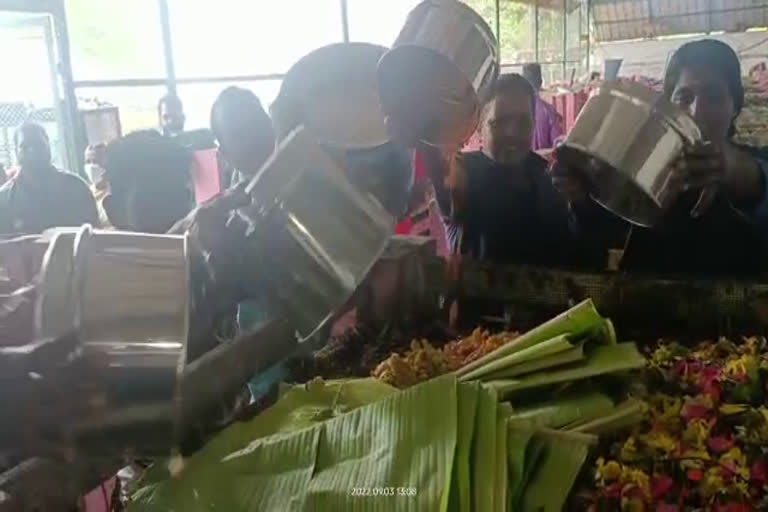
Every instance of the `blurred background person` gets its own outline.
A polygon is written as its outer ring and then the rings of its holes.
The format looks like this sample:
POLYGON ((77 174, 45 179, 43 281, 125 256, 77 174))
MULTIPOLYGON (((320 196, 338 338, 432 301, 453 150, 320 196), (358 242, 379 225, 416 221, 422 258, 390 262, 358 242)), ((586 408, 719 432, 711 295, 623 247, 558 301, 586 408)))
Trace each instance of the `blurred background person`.
POLYGON ((222 172, 222 184, 233 186, 249 180, 257 172, 272 153, 275 146, 275 135, 271 120, 258 98, 252 91, 232 86, 222 91, 216 99, 211 112, 211 129, 219 147, 222 172))
POLYGON ((109 193, 109 184, 107 180, 105 167, 106 163, 106 144, 102 143, 90 144, 86 149, 84 154, 85 168, 84 166, 85 174, 89 181, 92 193, 96 202, 101 226, 105 228, 111 227, 103 207, 103 200, 109 193))
POLYGON ((553 106, 542 98, 540 93, 543 84, 541 66, 537 63, 524 64, 522 74, 529 81, 534 88, 536 93, 535 104, 535 125, 531 147, 534 151, 553 148, 557 140, 564 135, 561 118, 553 106))
POLYGON ((49 138, 44 128, 38 124, 27 122, 17 130, 14 141, 16 154, 19 167, 18 172, 0 188, 0 233, 38 233, 52 227, 77 226, 88 223, 98 226, 99 222, 96 203, 87 184, 81 178, 70 173, 60 171, 53 166, 49 138))
POLYGON ((179 97, 174 94, 167 94, 160 99, 158 103, 158 117, 161 133, 165 136, 176 136, 184 133, 185 122, 186 118, 184 112, 183 104, 179 97))
POLYGON ((150 233, 165 233, 178 221, 193 209, 194 203, 190 174, 191 162, 189 153, 171 139, 163 137, 153 130, 133 132, 110 143, 106 150, 106 176, 110 186, 110 193, 104 200, 104 208, 111 224, 117 229, 150 233))

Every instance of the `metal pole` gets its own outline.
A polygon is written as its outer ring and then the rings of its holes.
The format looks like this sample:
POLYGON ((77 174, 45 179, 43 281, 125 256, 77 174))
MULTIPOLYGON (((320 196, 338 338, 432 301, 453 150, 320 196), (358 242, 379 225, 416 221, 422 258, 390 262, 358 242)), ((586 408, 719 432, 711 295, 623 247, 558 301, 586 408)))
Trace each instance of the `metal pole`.
POLYGON ((534 61, 537 62, 539 61, 539 0, 535 0, 534 7, 534 61))
POLYGON ((586 6, 587 10, 586 19, 587 30, 586 53, 586 63, 587 73, 591 75, 591 0, 586 0, 586 6))
POLYGON ((166 85, 169 94, 177 94, 177 88, 173 50, 170 23, 170 18, 167 0, 158 0, 159 13, 163 43, 166 75, 166 85))
POLYGON ((499 62, 501 62, 501 44, 500 21, 500 0, 495 0, 495 24, 496 28, 497 48, 497 55, 499 59, 499 62))
POLYGON ((80 169, 83 165, 83 153, 87 143, 87 138, 84 125, 82 123, 78 108, 77 99, 73 82, 68 29, 65 10, 63 0, 58 0, 50 3, 54 26, 53 34, 55 41, 58 58, 57 66, 62 88, 62 95, 65 102, 64 109, 66 119, 64 124, 65 130, 64 136, 67 141, 68 160, 72 170, 80 169))
POLYGON ((568 0, 563 0, 563 37, 562 56, 563 60, 562 65, 562 80, 566 80, 567 74, 567 32, 568 24, 567 26, 568 10, 568 0))
POLYGON ((341 15, 342 29, 343 42, 346 43, 350 41, 349 33, 348 10, 347 0, 340 0, 341 15))

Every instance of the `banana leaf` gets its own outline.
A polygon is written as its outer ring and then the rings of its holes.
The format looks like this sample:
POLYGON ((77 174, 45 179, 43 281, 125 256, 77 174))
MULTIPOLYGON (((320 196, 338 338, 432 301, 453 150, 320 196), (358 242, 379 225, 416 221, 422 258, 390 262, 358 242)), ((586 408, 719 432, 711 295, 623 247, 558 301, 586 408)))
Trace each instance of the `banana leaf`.
POLYGON ((456 372, 457 376, 462 376, 499 358, 519 351, 560 335, 569 334, 577 340, 597 329, 606 329, 605 321, 598 313, 591 299, 588 299, 548 321, 529 331, 513 341, 480 358, 465 366, 456 372))
POLYGON ((205 471, 184 472, 181 478, 171 480, 141 494, 130 510, 164 511, 175 510, 189 512, 224 510, 235 512, 301 510, 322 511, 415 510, 441 511, 446 509, 457 436, 457 383, 455 378, 444 377, 432 380, 306 429, 262 438, 208 466, 205 471), (414 496, 382 495, 366 491, 376 489, 396 493, 398 488, 417 490, 414 496), (361 489, 361 496, 351 496, 355 489, 361 489))
POLYGON ((473 511, 486 511, 499 510, 495 506, 495 482, 494 475, 490 473, 496 465, 496 457, 497 397, 495 390, 481 387, 478 397, 477 413, 475 419, 474 438, 472 443, 471 466, 472 475, 471 479, 473 511))
POLYGON ((532 472, 523 494, 519 510, 527 511, 558 512, 562 511, 569 493, 587 457, 590 445, 596 443, 596 437, 566 432, 550 431, 539 431, 534 434, 535 442, 544 444, 543 455, 532 472))
POLYGON ((508 368, 512 368, 516 365, 529 362, 566 351, 573 348, 568 334, 564 334, 541 342, 529 347, 508 355, 500 357, 461 376, 459 380, 463 381, 479 379, 493 372, 500 371, 508 368))
POLYGON ((457 443, 449 499, 449 511, 455 511, 470 512, 472 502, 470 480, 471 480, 470 455, 474 433, 475 421, 480 387, 478 383, 460 383, 458 387, 458 422, 457 443))
MULTIPOLYGON (((255 417, 247 421, 234 423, 218 433, 205 444, 201 449, 185 460, 183 472, 212 471, 221 459, 228 454, 243 448, 256 439, 281 432, 293 432, 316 424, 364 405, 374 402, 397 392, 397 389, 373 378, 347 379, 324 381, 320 379, 299 385, 292 385, 283 389, 281 396, 275 404, 255 417)), ((171 477, 166 463, 156 463, 146 473, 139 485, 147 485, 160 482, 171 477)))
POLYGON ((580 344, 572 348, 556 354, 540 358, 497 371, 482 377, 481 381, 487 381, 512 378, 542 370, 577 362, 585 359, 583 344, 580 344))
POLYGON ((607 414, 599 416, 589 421, 576 422, 576 424, 566 426, 565 429, 575 432, 587 433, 597 435, 626 428, 641 422, 645 417, 646 411, 642 402, 633 398, 629 398, 620 404, 614 409, 607 414))
POLYGON ((495 486, 496 492, 494 501, 498 510, 504 510, 508 503, 509 489, 507 438, 508 434, 507 430, 507 418, 512 412, 512 408, 510 404, 506 403, 500 403, 497 407, 496 449, 495 486))
POLYGON ((621 343, 614 345, 602 345, 592 348, 583 362, 565 367, 561 369, 540 371, 517 379, 504 379, 491 381, 484 384, 497 390, 501 396, 506 396, 524 390, 548 385, 584 379, 604 374, 642 368, 645 363, 645 359, 638 351, 634 343, 621 343))
POLYGON ((534 431, 528 428, 521 428, 513 423, 507 422, 507 452, 509 481, 508 498, 508 510, 515 510, 512 504, 517 504, 522 494, 525 475, 525 466, 527 461, 526 454, 529 443, 533 435, 534 431))
POLYGON ((525 451, 525 462, 522 479, 516 495, 512 502, 511 510, 516 511, 520 510, 522 497, 539 463, 544 457, 547 447, 546 440, 534 436, 535 431, 531 431, 531 437, 525 451))
POLYGON ((594 391, 573 390, 564 396, 530 406, 516 409, 509 418, 509 422, 513 423, 518 426, 525 426, 529 428, 537 428, 544 427, 556 429, 579 422, 585 423, 589 421, 609 415, 614 409, 614 404, 610 397, 602 393, 594 391))

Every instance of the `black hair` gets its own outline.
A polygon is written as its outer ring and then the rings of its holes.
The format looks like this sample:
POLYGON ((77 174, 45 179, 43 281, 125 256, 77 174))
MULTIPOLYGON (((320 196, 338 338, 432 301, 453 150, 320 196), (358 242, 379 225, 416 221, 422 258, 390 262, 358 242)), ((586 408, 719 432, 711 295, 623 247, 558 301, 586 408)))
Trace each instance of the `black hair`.
POLYGON ((34 132, 38 135, 48 144, 50 144, 50 140, 48 134, 43 126, 35 122, 31 121, 26 121, 16 129, 14 133, 14 147, 18 147, 18 139, 21 133, 26 132, 34 132))
POLYGON ((270 118, 264 109, 261 102, 257 96, 250 90, 234 86, 230 86, 225 89, 219 94, 212 107, 211 112, 210 124, 212 133, 218 142, 221 143, 221 117, 226 112, 243 111, 241 110, 253 109, 263 114, 266 119, 270 118))
MULTIPOLYGON (((105 163, 106 175, 113 195, 123 202, 127 191, 133 188, 142 196, 141 204, 149 210, 141 213, 149 216, 154 215, 159 218, 151 219, 152 225, 161 226, 151 232, 163 232, 187 213, 192 206, 191 177, 190 172, 191 156, 187 150, 172 139, 162 136, 154 130, 143 130, 130 133, 110 143, 107 147, 105 163)), ((126 229, 150 230, 140 226, 130 226, 126 229)))
MULTIPOLYGON (((735 111, 734 122, 743 108, 745 94, 741 74, 741 67, 738 55, 729 45, 718 40, 712 39, 703 39, 686 43, 679 48, 673 55, 665 72, 663 88, 664 94, 667 99, 671 98, 684 69, 694 67, 705 67, 712 68, 718 75, 723 77, 734 104, 735 111)), ((735 132, 733 121, 729 131, 729 136, 733 136, 735 132)))
POLYGON ((523 65, 522 72, 522 76, 528 80, 535 89, 540 89, 543 83, 542 76, 542 72, 540 64, 536 63, 529 63, 523 65))
POLYGON ((173 93, 169 93, 161 97, 158 103, 158 113, 159 115, 163 105, 166 105, 174 107, 183 112, 183 103, 177 95, 173 93))
POLYGON ((522 92, 528 96, 531 104, 532 112, 535 112, 536 95, 536 91, 528 80, 519 74, 513 73, 507 73, 499 76, 490 88, 482 100, 483 111, 490 102, 500 95, 515 92, 522 92))

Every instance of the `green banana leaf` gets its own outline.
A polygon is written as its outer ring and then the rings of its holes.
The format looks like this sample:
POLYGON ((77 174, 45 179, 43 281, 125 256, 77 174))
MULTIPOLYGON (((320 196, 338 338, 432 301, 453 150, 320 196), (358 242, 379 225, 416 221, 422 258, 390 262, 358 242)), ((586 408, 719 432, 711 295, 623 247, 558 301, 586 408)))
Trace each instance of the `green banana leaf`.
MULTIPOLYGON (((335 416, 383 398, 397 392, 397 389, 374 378, 346 379, 324 381, 320 379, 299 385, 284 386, 281 396, 275 404, 255 417, 243 422, 236 422, 219 432, 198 451, 184 461, 184 473, 200 471, 206 472, 213 471, 219 461, 228 454, 243 448, 256 439, 281 432, 291 432, 314 425, 335 416)), ((163 461, 155 464, 147 471, 139 484, 141 486, 159 483, 170 478, 167 464, 163 461)))
POLYGON ((478 405, 475 420, 475 432, 472 444, 471 465, 472 475, 471 479, 473 511, 486 511, 499 510, 495 506, 495 482, 494 475, 490 473, 496 465, 496 446, 497 408, 498 401, 496 391, 489 388, 481 387, 478 397, 478 405))
POLYGON ((442 376, 306 429, 257 439, 245 447, 208 466, 205 471, 184 472, 181 478, 171 480, 139 494, 130 510, 195 512, 213 510, 240 511, 377 511, 446 510, 457 439, 457 383, 455 378, 442 376), (416 490, 413 496, 398 494, 409 489, 416 490))
POLYGON ((579 380, 599 375, 641 368, 645 365, 645 359, 639 352, 634 343, 622 343, 614 345, 602 345, 592 348, 583 362, 560 369, 540 371, 517 379, 506 379, 491 381, 484 384, 497 390, 501 396, 506 396, 524 390, 554 384, 579 380))
POLYGON ((641 401, 633 398, 629 398, 620 404, 614 409, 607 414, 598 416, 590 421, 577 422, 576 424, 566 426, 565 429, 575 432, 580 432, 598 435, 605 433, 624 429, 632 426, 642 421, 646 416, 646 412, 645 407, 641 401))
POLYGON ((515 499, 513 500, 511 510, 516 511, 522 510, 521 507, 522 496, 531 480, 533 474, 539 463, 544 457, 547 447, 546 440, 534 436, 535 431, 532 431, 530 440, 525 451, 525 463, 522 480, 515 499))
POLYGON ((458 387, 458 422, 457 443, 451 484, 448 510, 453 511, 470 512, 472 502, 470 480, 471 482, 470 456, 474 432, 480 386, 478 383, 460 383, 458 387))
POLYGON ((509 488, 507 439, 508 434, 507 430, 507 418, 512 412, 512 408, 510 404, 506 403, 501 403, 497 407, 496 444, 495 489, 495 493, 494 502, 497 510, 505 510, 508 504, 509 488))
POLYGON ((508 368, 512 368, 516 365, 529 362, 560 353, 573 348, 568 334, 563 334, 541 342, 529 347, 505 356, 500 357, 461 376, 459 380, 463 381, 479 379, 493 372, 500 371, 508 368))
POLYGON ((591 299, 588 299, 548 321, 529 331, 513 341, 480 358, 465 366, 456 372, 457 376, 462 376, 499 358, 519 351, 560 335, 569 334, 575 339, 579 339, 597 329, 606 329, 605 320, 598 313, 591 299))
POLYGON ((557 512, 562 511, 571 489, 586 459, 591 445, 596 443, 597 438, 568 432, 551 431, 543 430, 535 433, 533 437, 536 443, 543 443, 545 447, 541 459, 532 470, 531 477, 524 490, 519 510, 526 511, 557 512))
POLYGON ((509 482, 508 495, 508 510, 516 510, 512 505, 518 503, 523 490, 525 474, 526 455, 530 440, 533 436, 534 431, 528 428, 521 428, 513 423, 507 422, 507 451, 509 482))
POLYGON ((614 409, 614 404, 610 397, 602 393, 595 391, 573 390, 563 396, 522 408, 517 408, 509 418, 509 423, 530 428, 539 428, 544 427, 556 429, 579 422, 585 423, 594 419, 609 415, 614 409))
POLYGON ((572 348, 559 353, 544 357, 539 358, 491 373, 482 377, 481 381, 487 381, 512 378, 542 370, 577 362, 585 359, 583 344, 580 344, 572 348))
MULTIPOLYGON (((304 384, 287 387, 274 405, 248 421, 234 423, 218 433, 203 446, 200 450, 184 461, 184 471, 213 471, 219 461, 228 454, 243 448, 256 439, 281 432, 291 432, 314 425, 335 416, 381 399, 397 392, 397 389, 374 378, 323 381, 319 379, 304 384)), ((158 462, 149 469, 142 480, 141 485, 157 483, 171 477, 166 464, 158 462)))

